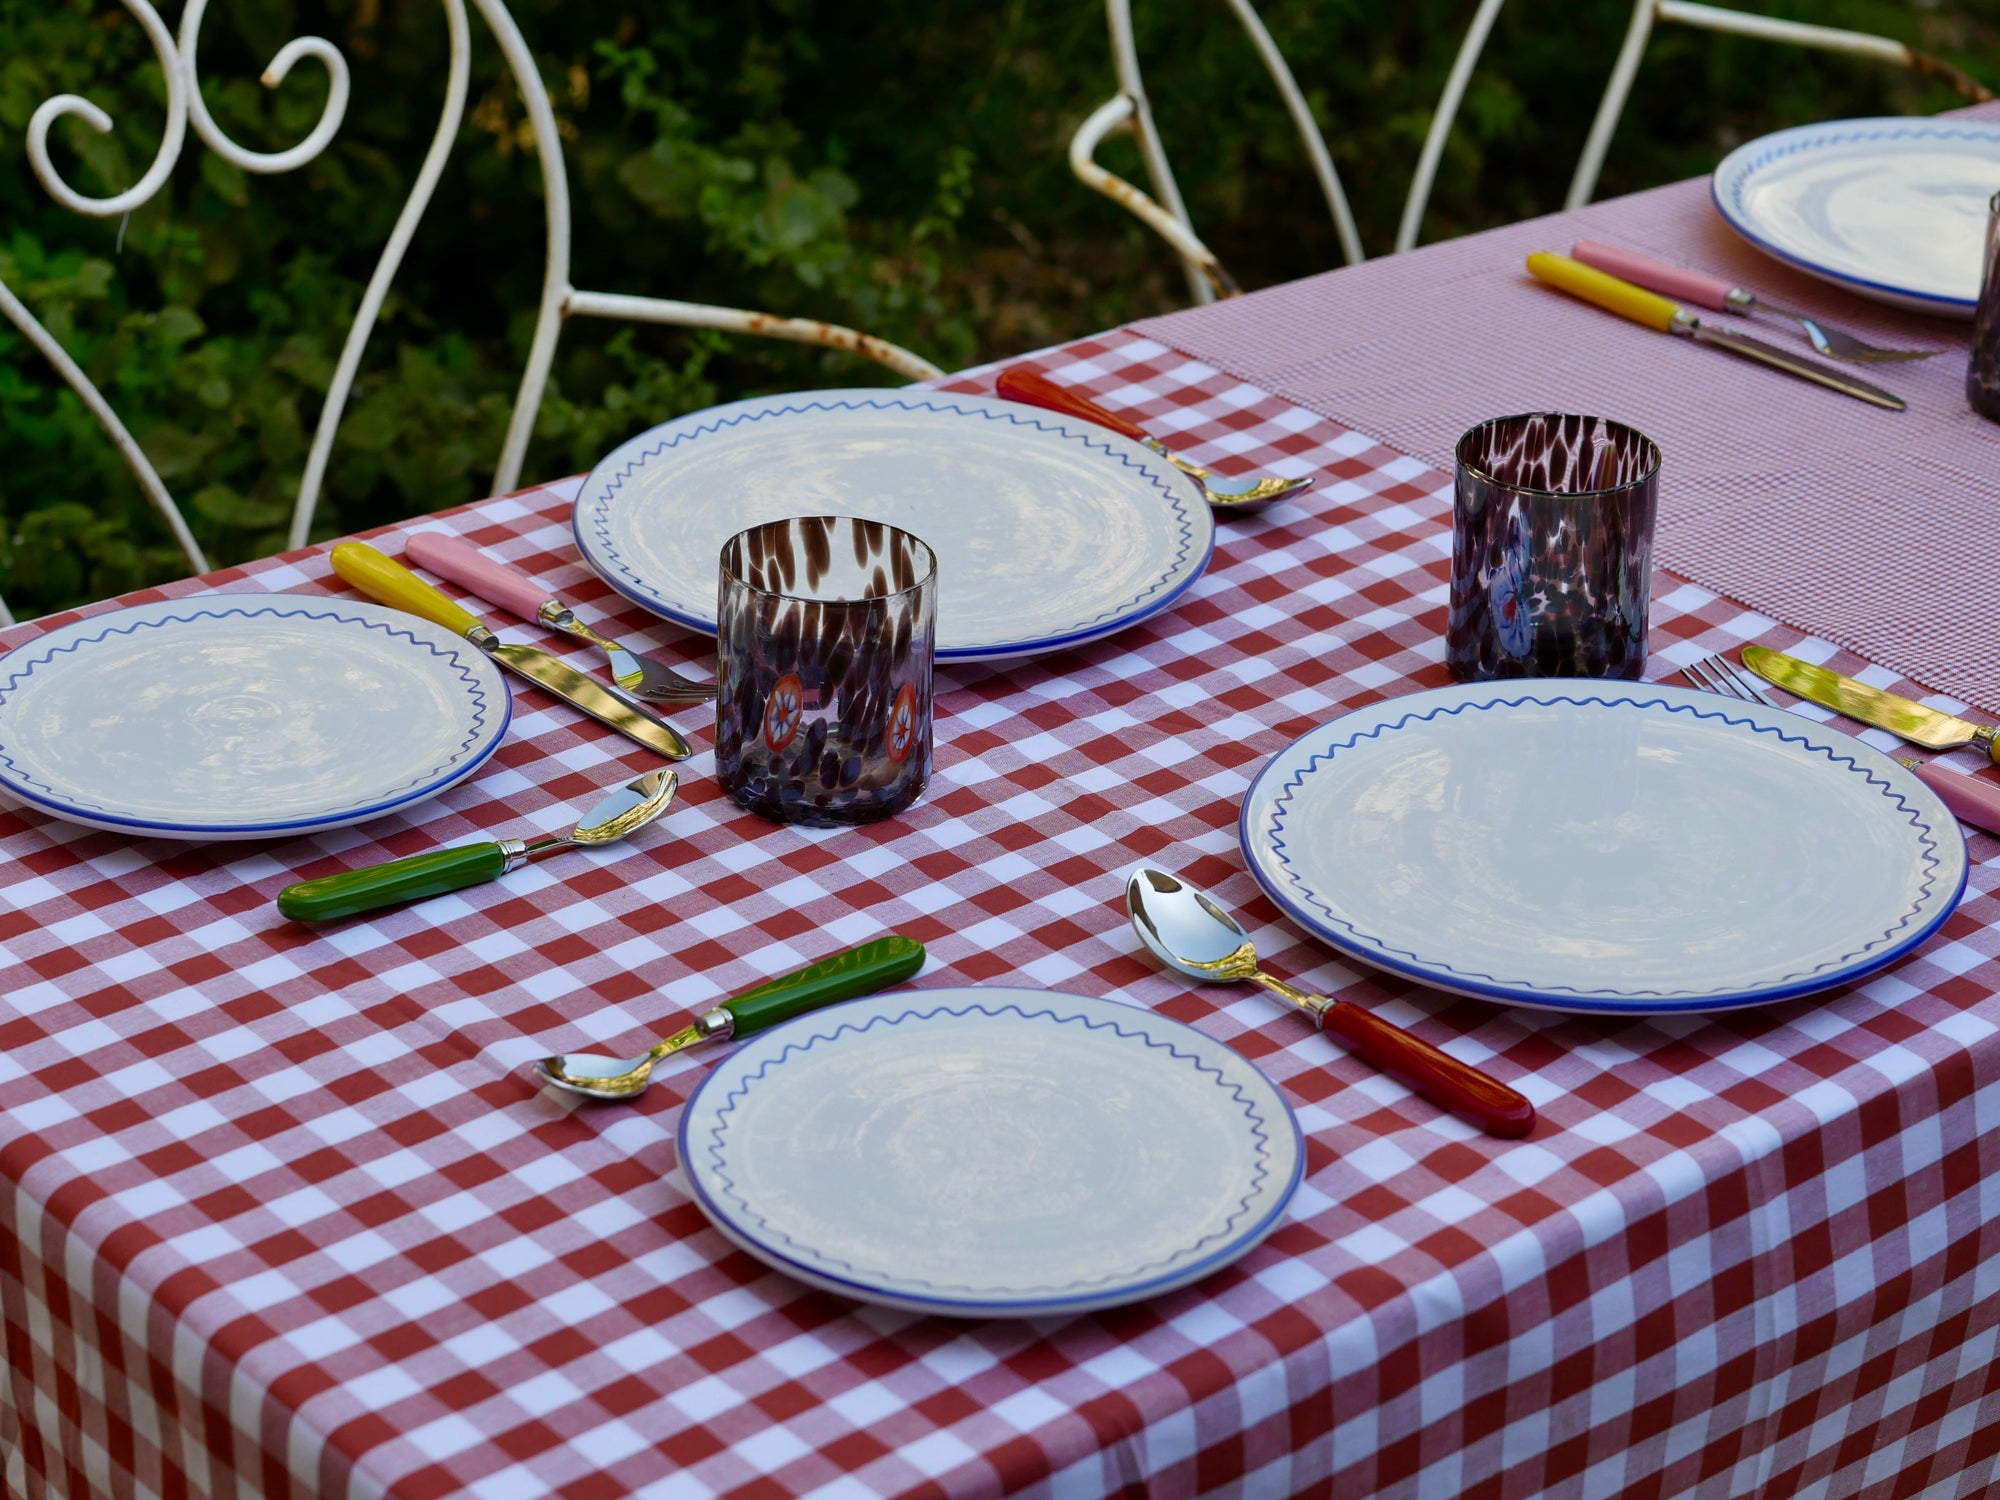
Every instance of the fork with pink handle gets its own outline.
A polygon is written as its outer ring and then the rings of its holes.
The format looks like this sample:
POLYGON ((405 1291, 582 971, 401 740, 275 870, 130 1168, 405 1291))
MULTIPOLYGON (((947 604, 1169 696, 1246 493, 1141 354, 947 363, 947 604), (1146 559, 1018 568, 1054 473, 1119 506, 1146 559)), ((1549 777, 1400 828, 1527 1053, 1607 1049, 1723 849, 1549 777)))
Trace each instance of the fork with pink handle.
POLYGON ((1764 312, 1796 321, 1820 354, 1859 364, 1923 360, 1938 351, 1890 349, 1872 345, 1850 334, 1829 327, 1810 315, 1777 306, 1757 294, 1723 280, 1621 248, 1584 240, 1573 245, 1571 258, 1649 290, 1714 310, 1747 313, 1764 312))
POLYGON ((615 684, 635 697, 656 702, 691 703, 714 699, 717 688, 687 679, 664 664, 634 652, 578 621, 569 606, 524 574, 493 559, 464 540, 425 530, 411 536, 404 550, 420 566, 527 621, 560 630, 595 644, 608 654, 615 684))

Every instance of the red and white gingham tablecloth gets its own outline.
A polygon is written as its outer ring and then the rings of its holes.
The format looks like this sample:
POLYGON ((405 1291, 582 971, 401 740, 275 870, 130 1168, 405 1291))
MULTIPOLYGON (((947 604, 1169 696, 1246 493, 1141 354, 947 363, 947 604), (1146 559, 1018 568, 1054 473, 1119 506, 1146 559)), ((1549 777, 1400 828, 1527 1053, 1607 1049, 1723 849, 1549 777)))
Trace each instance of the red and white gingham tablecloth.
MULTIPOLYGON (((319 932, 281 921, 271 899, 289 881, 466 839, 552 831, 653 758, 523 684, 508 741, 481 775, 411 812, 310 839, 202 846, 134 840, 0 808, 0 1472, 11 1495, 776 1496, 1969 1496, 1986 1490, 2000 1443, 1994 1355, 2000 1320, 2000 919, 1993 839, 1978 835, 1965 905, 1918 954, 1860 988, 1711 1018, 1599 1020, 1500 1008, 1348 967, 1283 923, 1245 872, 1235 829, 1240 796, 1266 756, 1354 705, 1441 683, 1450 476, 1128 332, 1037 358, 1204 462, 1320 475, 1303 499, 1226 523, 1210 570, 1172 612, 1090 648, 939 676, 936 777, 911 813, 865 830, 798 831, 738 811, 715 789, 705 714, 678 716, 698 748, 664 825, 624 845, 534 865, 491 885, 319 932), (1110 996, 1184 1019, 1255 1060, 1295 1105, 1307 1142, 1307 1175, 1281 1228, 1237 1265, 1146 1305, 1046 1322, 957 1322, 856 1305, 806 1288, 729 1246, 675 1178, 674 1124, 713 1053, 685 1054, 633 1105, 583 1106, 531 1082, 531 1059, 581 1047, 629 1056, 720 996, 887 930, 929 945, 921 986, 998 982, 1110 996), (1190 987, 1143 956, 1121 910, 1123 876, 1142 860, 1185 873, 1240 913, 1273 971, 1379 1010, 1523 1089, 1543 1119, 1523 1142, 1487 1139, 1366 1069, 1253 988, 1190 987)), ((625 606, 577 560, 567 527, 572 482, 427 518, 534 574, 624 635, 708 671, 708 644, 625 606)), ((1664 574, 1655 593, 1652 675, 1750 639, 1829 658, 1832 649, 1664 574)), ((318 549, 159 591, 339 589, 318 549)))

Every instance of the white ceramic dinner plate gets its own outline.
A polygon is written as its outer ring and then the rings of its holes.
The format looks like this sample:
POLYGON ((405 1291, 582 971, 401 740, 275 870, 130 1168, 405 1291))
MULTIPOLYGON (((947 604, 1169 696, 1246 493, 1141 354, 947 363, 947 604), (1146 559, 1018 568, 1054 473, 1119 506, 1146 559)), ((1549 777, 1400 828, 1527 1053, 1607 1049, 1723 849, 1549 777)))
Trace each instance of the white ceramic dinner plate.
POLYGON ((1943 119, 1893 117, 1826 122, 1783 130, 1745 144, 1726 156, 1711 180, 1714 202, 1731 227, 1758 248, 1810 274, 1880 302, 1948 316, 1971 317, 1978 298, 1988 201, 2000 190, 2000 125, 1943 119))
POLYGON ((1187 478, 1139 444, 1101 428, 1034 408, 986 397, 894 389, 833 391, 758 398, 690 414, 631 439, 593 469, 574 504, 574 534, 583 557, 619 592, 670 620, 714 634, 720 547, 735 532, 773 519, 814 514, 862 516, 896 525, 928 542, 938 557, 937 660, 948 662, 1021 656, 1079 644, 1113 633, 1165 610, 1199 577, 1213 548, 1215 526, 1207 504, 1187 478))
POLYGON ((1289 916, 1343 952, 1448 991, 1556 1010, 1629 1014, 1719 1010, 1805 994, 1858 979, 1913 950, 1957 907, 1968 865, 1958 825, 1930 789, 1893 761, 1846 735, 1783 711, 1665 685, 1530 679, 1423 691, 1356 710, 1310 732, 1268 761, 1246 796, 1240 823, 1250 871, 1289 916))
POLYGON ((225 594, 138 605, 59 627, 0 657, 0 787, 47 814, 100 829, 202 841, 290 836, 353 823, 419 802, 466 778, 494 753, 509 723, 511 701, 498 667, 479 649, 428 621, 373 603, 287 594, 225 594))
POLYGON ((748 1040, 705 1077, 684 1109, 678 1137, 682 1172, 700 1206, 727 1237, 767 1263, 817 1288, 897 1308, 967 1317, 1060 1315, 1140 1300, 1194 1282, 1248 1252, 1275 1226, 1301 1175, 1304 1150, 1293 1113, 1266 1078, 1231 1048, 1156 1013, 1110 1001, 1034 990, 980 987, 907 991, 829 1007, 748 1040))

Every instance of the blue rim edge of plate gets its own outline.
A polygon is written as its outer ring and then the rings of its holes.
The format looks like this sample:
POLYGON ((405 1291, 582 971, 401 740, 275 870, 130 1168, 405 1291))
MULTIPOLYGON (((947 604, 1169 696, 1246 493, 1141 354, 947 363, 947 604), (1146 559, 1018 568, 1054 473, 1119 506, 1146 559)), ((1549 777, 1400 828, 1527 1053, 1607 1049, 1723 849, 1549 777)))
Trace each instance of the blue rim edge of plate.
MULTIPOLYGON (((498 750, 511 724, 512 698, 499 678, 497 721, 488 742, 461 766, 419 788, 358 810, 272 823, 178 824, 124 817, 68 804, 26 788, 13 776, 4 749, 0 747, 0 790, 65 820, 86 819, 86 826, 164 837, 213 838, 219 834, 289 836, 368 820, 438 795, 476 772, 498 750)), ((350 601, 314 596, 276 593, 207 595, 167 602, 200 606, 221 601, 271 603, 286 599, 344 609, 350 601)), ((196 608, 189 618, 231 613, 263 613, 269 610, 241 608, 219 610, 196 608)), ((0 655, 0 660, 31 649, 48 638, 42 635, 0 655)), ((74 622, 74 627, 114 618, 123 611, 116 610, 74 622)), ((349 617, 372 628, 386 628, 386 622, 369 622, 359 615, 349 617)), ((411 642, 436 649, 409 633, 411 642)), ((61 649, 74 650, 85 641, 61 649)), ((282 611, 289 614, 304 612, 295 609, 282 611)))
POLYGON ((2000 125, 1970 122, 1928 130, 1914 128, 1928 124, 1927 117, 1876 117, 1868 119, 1796 126, 1747 142, 1731 151, 1711 174, 1711 198, 1717 211, 1731 229, 1767 255, 1826 281, 1851 287, 1865 288, 1938 310, 1968 316, 1976 310, 1977 299, 1948 298, 1872 280, 1818 264, 1782 248, 1755 232, 1724 197, 1724 173, 1739 156, 1745 161, 1731 173, 1730 188, 1737 191, 1751 170, 1747 154, 1760 147, 1792 135, 1824 131, 1837 126, 1893 125, 1914 134, 1985 139, 2000 142, 2000 125))
MULTIPOLYGON (((1280 757, 1339 721, 1315 727, 1271 755, 1246 790, 1239 813, 1239 844, 1254 880, 1291 920, 1332 947, 1375 968, 1389 971, 1451 993, 1569 1013, 1633 1016, 1704 1012, 1793 999, 1851 983, 1892 965, 1929 939, 1960 906, 1971 865, 1955 820, 1945 811, 1959 853, 1955 891, 1920 928, 1900 941, 1847 967, 1786 985, 1730 994, 1662 1000, 1634 996, 1624 1000, 1565 994, 1502 984, 1480 984, 1401 960, 1358 943, 1314 915, 1279 886, 1252 851, 1251 811, 1258 789, 1273 772, 1280 757)), ((1555 701, 1621 704, 1636 707, 1658 706, 1677 712, 1672 697, 1650 697, 1663 684, 1634 683, 1625 697, 1571 696, 1578 691, 1613 690, 1619 685, 1567 679, 1519 679, 1523 682, 1571 683, 1570 694, 1555 686, 1555 701)), ((1737 719, 1719 696, 1686 690, 1699 704, 1701 715, 1794 739, 1832 760, 1843 758, 1842 750, 1757 723, 1747 714, 1737 719)), ((1550 700, 1495 700, 1490 706, 1550 700)), ((1848 764, 1874 779, 1875 773, 1850 760, 1848 764)), ((1853 747, 1870 754, 1877 753, 1857 739, 1853 747)), ((1817 728, 1813 721, 1796 718, 1801 728, 1817 728)), ((1935 836, 1939 825, 1925 821, 1925 830, 1935 836)), ((1935 795, 1912 778, 1914 785, 1935 800, 1935 795)), ((1380 708, 1401 700, 1391 699, 1367 707, 1380 708)), ((1680 707, 1696 711, 1697 703, 1681 702, 1680 707)))
MULTIPOLYGON (((1292 1165, 1288 1180, 1260 1219, 1234 1234, 1227 1244, 1185 1267, 1152 1279, 1065 1298, 1021 1298, 1009 1301, 950 1301, 889 1289, 877 1284, 845 1278, 801 1260, 756 1238, 718 1204, 697 1173, 691 1170, 690 1124, 698 1101, 723 1070, 709 1069, 684 1104, 675 1134, 680 1176, 714 1227, 734 1243, 781 1271, 796 1271, 807 1284, 860 1300, 933 1315, 968 1317, 1061 1316, 1134 1303, 1190 1285, 1250 1254, 1276 1227, 1304 1178, 1305 1142, 1296 1114, 1274 1083, 1253 1063, 1192 1027, 1147 1008, 1063 992, 1006 987, 954 986, 932 991, 918 990, 848 1001, 787 1022, 758 1037, 759 1043, 794 1029, 804 1029, 853 1005, 900 998, 921 1005, 926 995, 942 994, 1045 997, 1060 1001, 1098 1003, 1189 1031, 1206 1043, 1228 1050, 1268 1088, 1291 1132, 1292 1165)), ((900 1022, 907 1012, 887 1019, 900 1022)))
MULTIPOLYGON (((1201 558, 1172 589, 1148 606, 1100 625, 1093 624, 1063 634, 1024 642, 998 643, 985 647, 938 648, 934 657, 941 663, 970 663, 1005 660, 1064 649, 1102 639, 1149 620, 1173 606, 1206 572, 1213 556, 1218 531, 1204 501, 1193 506, 1179 487, 1165 484, 1161 476, 1142 470, 1156 487, 1177 498, 1175 505, 1190 504, 1186 515, 1205 514, 1210 522, 1201 558)), ((601 569, 587 544, 583 528, 583 505, 599 477, 627 451, 667 427, 753 403, 787 398, 763 397, 692 413, 634 435, 591 469, 572 504, 572 537, 581 558, 616 592, 651 613, 699 634, 713 637, 717 622, 671 609, 601 569)), ((817 402, 816 397, 838 393, 798 393, 806 404, 796 408, 778 408, 726 421, 748 420, 812 409, 834 410, 851 409, 853 402, 817 402)), ((1049 417, 1034 415, 1036 408, 1021 406, 1013 421, 1039 430, 1075 437, 1049 417)), ((969 393, 922 390, 908 394, 936 397, 948 403, 969 393)), ((1085 437, 1079 441, 1130 463, 1108 444, 1085 437)), ((892 399, 903 392, 891 390, 879 393, 885 406, 911 409, 892 399)), ((698 425, 690 435, 702 435, 698 425)))

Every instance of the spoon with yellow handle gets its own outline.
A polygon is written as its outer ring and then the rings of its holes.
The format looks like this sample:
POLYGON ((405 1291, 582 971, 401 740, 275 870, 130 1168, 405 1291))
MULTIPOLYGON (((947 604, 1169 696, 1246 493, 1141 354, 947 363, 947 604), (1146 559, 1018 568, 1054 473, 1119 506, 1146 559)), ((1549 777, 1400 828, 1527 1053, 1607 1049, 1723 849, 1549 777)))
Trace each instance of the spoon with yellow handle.
POLYGON ((489 881, 554 850, 616 843, 663 816, 677 791, 677 773, 662 769, 646 774, 605 798, 568 833, 548 835, 529 841, 515 839, 439 849, 373 866, 295 883, 280 892, 276 900, 282 915, 299 922, 328 922, 392 904, 400 904, 489 881))
POLYGON ((1672 301, 1572 258, 1545 251, 1528 255, 1526 265, 1530 273, 1547 284, 1649 328, 1689 338, 1889 410, 1906 410, 1907 402, 1878 386, 1733 330, 1706 326, 1697 315, 1672 301))
POLYGON ((926 957, 923 945, 899 934, 872 940, 757 987, 711 1009, 640 1056, 626 1061, 584 1053, 546 1057, 533 1066, 543 1081, 571 1093, 604 1100, 631 1099, 646 1089, 654 1065, 676 1052, 706 1041, 742 1037, 828 1004, 867 995, 911 977, 922 967, 926 957))

